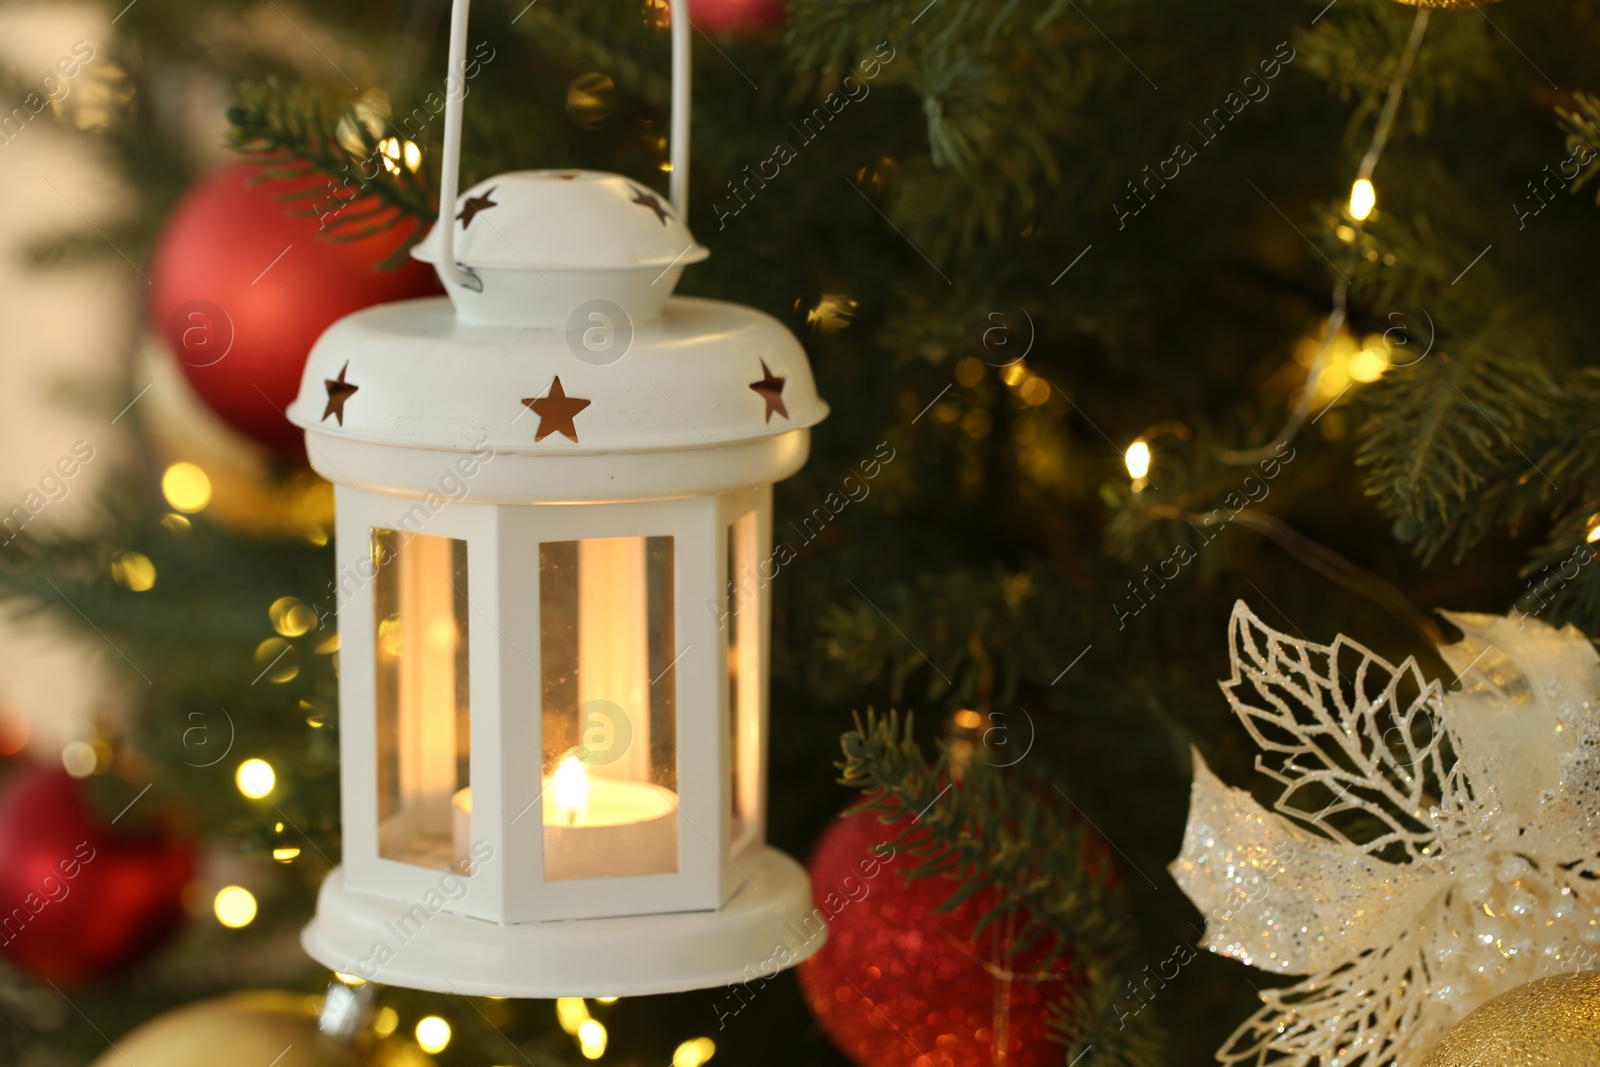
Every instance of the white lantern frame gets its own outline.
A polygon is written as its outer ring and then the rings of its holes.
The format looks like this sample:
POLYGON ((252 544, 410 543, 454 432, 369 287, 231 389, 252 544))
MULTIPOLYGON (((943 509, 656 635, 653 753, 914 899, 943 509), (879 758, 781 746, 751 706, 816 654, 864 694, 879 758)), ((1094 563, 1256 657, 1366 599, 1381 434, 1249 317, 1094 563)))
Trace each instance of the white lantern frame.
MULTIPOLYGON (((755 833, 743 841, 733 841, 732 752, 687 745, 677 753, 680 823, 676 873, 631 876, 623 886, 616 878, 545 880, 540 820, 522 815, 539 796, 539 779, 527 773, 542 751, 537 555, 529 548, 545 543, 616 537, 666 536, 675 538, 674 589, 718 589, 727 566, 727 529, 747 514, 770 531, 770 489, 625 504, 551 505, 445 504, 417 531, 402 525, 405 507, 393 497, 337 487, 337 568, 352 575, 369 569, 370 530, 394 530, 466 541, 473 622, 487 628, 487 639, 474 639, 470 647, 472 707, 505 707, 516 693, 532 695, 524 714, 471 712, 472 842, 486 843, 495 855, 470 876, 470 890, 452 910, 494 922, 544 921, 720 908, 744 883, 735 865, 739 852, 764 844, 764 809, 748 816, 755 833)), ((417 896, 436 885, 438 871, 380 855, 378 836, 376 653, 373 581, 364 579, 341 605, 341 666, 344 851, 343 873, 356 889, 417 896)), ((719 634, 718 616, 692 598, 674 597, 674 628, 685 653, 678 662, 676 703, 680 735, 708 738, 734 731, 720 720, 734 712, 720 698, 729 645, 719 634), (713 657, 687 655, 695 646, 717 650, 713 657)), ((765 769, 765 686, 756 685, 762 704, 752 716, 753 773, 761 780, 765 769)), ((754 605, 761 614, 770 610, 763 594, 754 605)))
MULTIPOLYGON (((302 943, 316 960, 366 979, 445 992, 528 997, 634 995, 742 982, 807 957, 825 938, 803 867, 765 844, 770 606, 763 556, 772 546, 772 484, 804 464, 811 428, 826 415, 799 343, 775 320, 747 308, 669 295, 684 264, 705 256, 681 222, 687 169, 688 17, 674 2, 673 215, 657 202, 642 230, 636 208, 649 194, 626 179, 583 172, 520 172, 481 183, 458 201, 499 196, 501 225, 455 235, 457 197, 442 197, 441 222, 413 255, 435 261, 450 296, 368 308, 334 324, 314 347, 290 418, 304 428, 312 466, 336 484, 344 863, 326 881, 302 943), (578 663, 593 644, 582 629, 594 595, 597 619, 621 618, 643 645, 616 652, 650 681, 640 715, 655 716, 655 684, 670 684, 671 755, 644 746, 616 777, 670 796, 670 816, 605 823, 611 836, 581 837, 601 824, 551 821, 550 715, 567 707, 549 694, 544 548, 622 545, 590 556, 621 574, 632 550, 619 538, 637 539, 641 556, 632 586, 604 569, 584 593, 583 566, 551 575, 577 598, 563 619, 578 663), (589 358, 572 344, 570 324, 597 297, 616 297, 631 332, 627 363, 589 358), (587 844, 575 867, 564 842, 647 842, 671 820, 673 868, 618 872, 587 844), (409 572, 398 561, 421 536, 462 542, 467 581, 445 615, 447 592, 419 561, 409 572), (659 676, 650 561, 650 538, 670 538, 671 660, 659 676), (471 874, 419 852, 398 860, 384 841, 425 820, 438 838, 441 810, 454 828, 445 847, 471 874), (520 225, 545 228, 528 247, 559 250, 527 272, 505 261, 507 238, 520 225), (408 583, 425 627, 404 610, 379 618, 384 582, 408 583), (588 403, 548 432, 533 400, 557 395, 588 403), (451 654, 453 695, 414 663, 451 654), (374 531, 394 531, 395 557, 375 559, 374 531), (577 262, 600 246, 626 253, 618 264, 577 262), (460 670, 466 670, 466 757, 460 757, 460 670), (401 796, 399 813, 385 816, 381 791, 401 796), (379 682, 382 656, 396 660, 387 689, 379 682), (670 791, 651 775, 670 760, 670 791), (465 765, 467 786, 444 772, 465 765)), ((454 191, 459 154, 460 97, 447 110, 444 189, 454 191)), ((467 0, 455 0, 451 56, 464 52, 467 0)), ((588 666, 572 668, 571 701, 576 715, 588 666)), ((417 559, 457 560, 422 542, 417 559)), ((609 772, 581 775, 585 797, 609 772)))

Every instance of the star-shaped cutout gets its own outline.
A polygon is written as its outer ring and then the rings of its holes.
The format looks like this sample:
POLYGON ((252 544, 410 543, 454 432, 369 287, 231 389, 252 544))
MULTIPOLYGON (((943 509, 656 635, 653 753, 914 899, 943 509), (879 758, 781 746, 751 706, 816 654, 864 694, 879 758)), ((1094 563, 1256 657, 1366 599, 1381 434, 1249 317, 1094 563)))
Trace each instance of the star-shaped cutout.
POLYGON ((591 400, 569 397, 565 393, 557 375, 545 396, 538 398, 524 398, 521 402, 538 415, 540 420, 535 439, 536 443, 550 435, 559 432, 575 443, 579 440, 573 418, 590 405, 591 400))
POLYGON ((336 379, 324 379, 328 397, 326 406, 321 421, 325 421, 330 415, 336 417, 339 425, 342 426, 345 402, 360 388, 346 381, 346 375, 348 368, 347 360, 336 379))
POLYGON ((769 423, 772 415, 776 413, 787 419, 789 418, 782 396, 787 377, 775 377, 763 359, 761 363, 764 378, 750 384, 749 388, 761 396, 766 405, 765 421, 769 423))
POLYGON ((491 197, 496 187, 491 187, 479 196, 466 198, 462 211, 458 214, 457 219, 463 221, 463 230, 469 227, 478 213, 493 207, 499 206, 499 202, 492 201, 491 197))
POLYGON ((634 187, 635 196, 631 203, 642 205, 654 211, 662 225, 666 225, 670 216, 669 212, 658 197, 648 191, 634 187))

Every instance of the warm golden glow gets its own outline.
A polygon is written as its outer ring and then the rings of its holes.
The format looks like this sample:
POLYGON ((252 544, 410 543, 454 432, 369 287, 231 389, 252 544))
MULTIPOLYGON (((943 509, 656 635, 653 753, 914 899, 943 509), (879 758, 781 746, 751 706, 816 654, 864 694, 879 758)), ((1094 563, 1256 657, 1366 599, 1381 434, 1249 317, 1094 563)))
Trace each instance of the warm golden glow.
POLYGON ((1369 347, 1356 352, 1351 358, 1347 369, 1349 377, 1354 381, 1360 383, 1370 383, 1378 380, 1388 368, 1388 363, 1383 352, 1369 347))
POLYGON ((205 471, 193 463, 179 462, 168 467, 162 477, 162 492, 169 505, 178 513, 195 513, 201 511, 210 503, 212 491, 211 481, 205 471))
POLYGON ((62 750, 62 763, 65 770, 74 778, 85 778, 94 772, 98 764, 98 757, 93 745, 86 741, 78 740, 67 743, 62 750))
POLYGON ((414 172, 421 166, 421 149, 412 141, 401 141, 394 136, 378 141, 379 157, 386 170, 392 174, 400 174, 402 162, 406 170, 414 172))
POLYGON ((1600 512, 1588 518, 1588 531, 1586 537, 1586 542, 1593 543, 1600 540, 1600 512))
POLYGON ((555 1006, 559 1024, 566 1033, 576 1036, 582 1024, 591 1018, 583 998, 558 998, 555 1006))
POLYGON ((152 561, 142 553, 131 551, 118 554, 113 560, 111 567, 112 576, 117 583, 133 592, 143 592, 153 588, 156 582, 157 573, 152 561))
POLYGON ((448 1046, 452 1036, 451 1029, 447 1021, 440 1017, 429 1015, 418 1021, 415 1030, 416 1041, 423 1051, 430 1054, 438 1053, 448 1046))
POLYGON ((398 1012, 392 1006, 384 1006, 379 1009, 373 1020, 373 1029, 375 1034, 380 1037, 387 1037, 393 1034, 398 1027, 399 1019, 398 1012))
POLYGON ((569 755, 561 762, 551 780, 550 787, 553 791, 556 805, 568 823, 574 822, 587 810, 589 801, 589 784, 582 762, 575 756, 569 755))
POLYGON ((272 855, 275 860, 281 863, 289 863, 295 859, 300 855, 301 851, 300 847, 290 846, 280 847, 272 849, 272 855))
POLYGON ((1375 188, 1370 180, 1366 178, 1358 178, 1354 183, 1351 190, 1349 202, 1349 215, 1357 221, 1362 221, 1368 218, 1376 205, 1376 195, 1375 188))
POLYGON ((1137 440, 1129 446, 1125 454, 1125 466, 1131 478, 1138 479, 1145 478, 1148 474, 1151 462, 1151 452, 1147 443, 1142 440, 1137 440))
POLYGON ((277 632, 284 637, 299 637, 311 631, 317 624, 316 612, 295 597, 282 597, 272 603, 268 610, 269 618, 277 632))
POLYGON ((227 886, 217 893, 213 903, 214 912, 219 923, 227 928, 234 929, 242 928, 250 924, 256 917, 258 908, 256 899, 250 891, 240 886, 227 886))
POLYGON ((1028 376, 1022 383, 1018 391, 1021 398, 1025 403, 1031 406, 1038 406, 1043 404, 1049 399, 1052 389, 1050 385, 1044 378, 1036 376, 1028 376))
POLYGON ((675 1050, 672 1060, 672 1067, 701 1067, 715 1055, 716 1046, 710 1038, 700 1037, 681 1043, 675 1050))
POLYGON ((598 1059, 604 1054, 607 1043, 607 1033, 605 1027, 598 1020, 588 1019, 580 1025, 577 1035, 582 1055, 587 1059, 593 1060, 598 1059))
POLYGON ((240 792, 245 796, 252 799, 264 798, 271 793, 275 785, 275 772, 271 765, 262 759, 252 758, 241 763, 236 772, 236 784, 240 792))

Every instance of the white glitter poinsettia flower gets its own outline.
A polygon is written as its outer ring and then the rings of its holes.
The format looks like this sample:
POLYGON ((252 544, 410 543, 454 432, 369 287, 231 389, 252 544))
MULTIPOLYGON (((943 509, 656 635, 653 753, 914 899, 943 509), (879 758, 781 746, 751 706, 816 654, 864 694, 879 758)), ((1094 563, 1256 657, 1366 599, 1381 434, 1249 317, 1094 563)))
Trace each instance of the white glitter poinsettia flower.
POLYGON ((1470 614, 1446 615, 1466 636, 1439 651, 1457 677, 1448 693, 1409 658, 1396 667, 1342 635, 1329 647, 1275 633, 1240 602, 1230 619, 1231 678, 1221 685, 1231 705, 1262 751, 1256 766, 1285 787, 1270 812, 1245 791, 1222 784, 1196 753, 1190 815, 1174 877, 1207 918, 1204 947, 1269 972, 1305 977, 1294 985, 1262 992, 1263 1005, 1216 1054, 1220 1063, 1298 1067, 1417 1067, 1431 1047, 1466 1013, 1496 995, 1540 976, 1600 966, 1600 659, 1584 635, 1529 619, 1470 614))

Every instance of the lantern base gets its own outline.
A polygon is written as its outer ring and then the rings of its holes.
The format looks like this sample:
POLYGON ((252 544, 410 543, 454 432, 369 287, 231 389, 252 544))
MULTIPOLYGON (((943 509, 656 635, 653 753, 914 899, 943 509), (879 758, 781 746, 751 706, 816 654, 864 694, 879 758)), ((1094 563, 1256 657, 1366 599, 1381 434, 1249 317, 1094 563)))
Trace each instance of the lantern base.
POLYGON ((446 993, 540 999, 661 994, 765 979, 813 954, 827 940, 823 912, 814 908, 806 870, 785 854, 768 846, 738 861, 748 882, 719 910, 610 918, 500 924, 438 911, 421 924, 395 925, 407 904, 353 889, 337 868, 322 884, 314 920, 302 931, 301 945, 312 958, 330 968, 382 984, 446 993))

